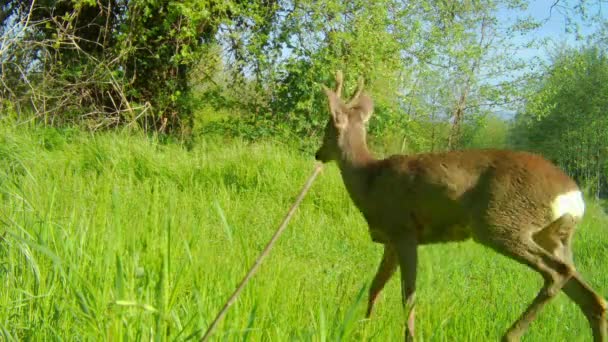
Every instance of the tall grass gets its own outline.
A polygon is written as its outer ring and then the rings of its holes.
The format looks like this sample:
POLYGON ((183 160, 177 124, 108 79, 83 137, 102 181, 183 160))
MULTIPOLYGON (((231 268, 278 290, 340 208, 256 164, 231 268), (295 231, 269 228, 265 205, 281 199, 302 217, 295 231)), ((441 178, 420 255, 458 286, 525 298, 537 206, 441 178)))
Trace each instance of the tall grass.
MULTIPOLYGON (((302 152, 275 144, 202 139, 190 150, 142 136, 113 133, 90 135, 78 131, 4 125, 0 130, 0 334, 4 340, 50 339, 73 340, 187 340, 199 338, 270 236, 312 168, 312 158, 302 152)), ((215 338, 222 341, 261 340, 396 340, 402 337, 402 321, 398 277, 390 282, 371 320, 363 320, 367 288, 380 259, 381 247, 370 242, 365 223, 348 198, 335 167, 330 165, 318 179, 287 230, 216 332, 215 338)), ((496 340, 540 290, 541 280, 535 273, 472 242, 421 247, 417 299, 417 334, 420 341, 496 340)), ((575 258, 581 274, 606 297, 608 293, 606 218, 595 203, 590 203, 586 218, 575 238, 575 258)), ((585 341, 591 339, 585 318, 562 294, 543 311, 526 336, 531 341, 585 341)))

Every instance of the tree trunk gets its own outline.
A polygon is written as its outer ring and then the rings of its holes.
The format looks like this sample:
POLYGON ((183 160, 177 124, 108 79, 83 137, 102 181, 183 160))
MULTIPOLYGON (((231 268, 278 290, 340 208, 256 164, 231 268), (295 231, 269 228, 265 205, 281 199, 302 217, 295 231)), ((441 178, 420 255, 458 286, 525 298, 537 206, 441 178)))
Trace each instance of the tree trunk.
POLYGON ((459 146, 461 135, 461 130, 462 122, 464 118, 464 112, 467 100, 468 90, 469 85, 467 83, 467 88, 463 91, 452 112, 452 117, 453 121, 450 130, 448 138, 448 150, 452 151, 457 149, 459 146))

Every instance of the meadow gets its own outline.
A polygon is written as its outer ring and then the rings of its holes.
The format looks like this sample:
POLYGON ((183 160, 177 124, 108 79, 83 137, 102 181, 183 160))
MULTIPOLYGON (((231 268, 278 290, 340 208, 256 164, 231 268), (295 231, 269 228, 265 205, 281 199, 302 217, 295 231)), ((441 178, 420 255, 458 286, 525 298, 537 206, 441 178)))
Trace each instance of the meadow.
MULTIPOLYGON (((312 153, 277 142, 247 142, 217 138, 200 138, 189 148, 139 134, 114 132, 91 134, 69 129, 64 130, 0 123, 0 335, 2 340, 99 340, 118 341, 163 340, 197 340, 202 334, 276 228, 313 166, 312 153)), ((381 257, 382 247, 370 241, 365 222, 347 196, 335 164, 324 169, 280 240, 213 336, 216 341, 322 341, 351 340, 397 341, 402 337, 402 313, 398 277, 391 279, 370 320, 364 319, 367 289, 381 257)), ((541 277, 526 268, 471 242, 421 247, 417 289, 417 339, 421 341, 496 341, 534 297, 542 285, 541 277)), ((608 240, 606 232, 608 220, 597 202, 588 200, 586 216, 574 240, 575 261, 582 276, 603 295, 608 298, 608 240)), ((562 294, 542 311, 525 336, 524 341, 590 341, 591 333, 583 314, 562 294)))

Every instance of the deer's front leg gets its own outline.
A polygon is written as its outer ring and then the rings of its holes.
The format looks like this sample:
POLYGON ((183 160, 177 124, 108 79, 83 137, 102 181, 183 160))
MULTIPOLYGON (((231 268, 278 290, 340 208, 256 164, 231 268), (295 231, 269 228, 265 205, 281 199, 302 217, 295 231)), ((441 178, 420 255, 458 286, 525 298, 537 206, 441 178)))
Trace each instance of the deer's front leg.
POLYGON ((388 244, 384 244, 384 251, 382 259, 371 285, 369 292, 368 305, 366 314, 366 318, 370 317, 375 303, 380 292, 381 292, 385 285, 395 272, 397 265, 397 257, 393 247, 388 244))
POLYGON ((415 330, 415 287, 417 267, 417 241, 414 235, 400 237, 395 246, 396 252, 399 262, 401 273, 402 297, 404 307, 407 319, 405 329, 405 341, 413 341, 415 330))

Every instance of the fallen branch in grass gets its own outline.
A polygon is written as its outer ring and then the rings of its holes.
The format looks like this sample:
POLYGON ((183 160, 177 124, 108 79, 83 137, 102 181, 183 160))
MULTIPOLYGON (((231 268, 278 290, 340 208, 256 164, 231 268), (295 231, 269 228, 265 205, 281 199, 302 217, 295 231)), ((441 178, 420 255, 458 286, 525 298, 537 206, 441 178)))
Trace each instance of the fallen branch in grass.
POLYGON ((282 233, 301 202, 312 185, 315 179, 322 169, 324 165, 319 163, 315 167, 313 172, 309 177, 299 194, 276 231, 264 249, 255 261, 253 265, 219 312, 216 317, 208 328, 201 340, 201 342, 208 341, 216 327, 223 318, 229 308, 236 300, 242 290, 260 266, 263 260, 269 253, 275 243, 282 233))

